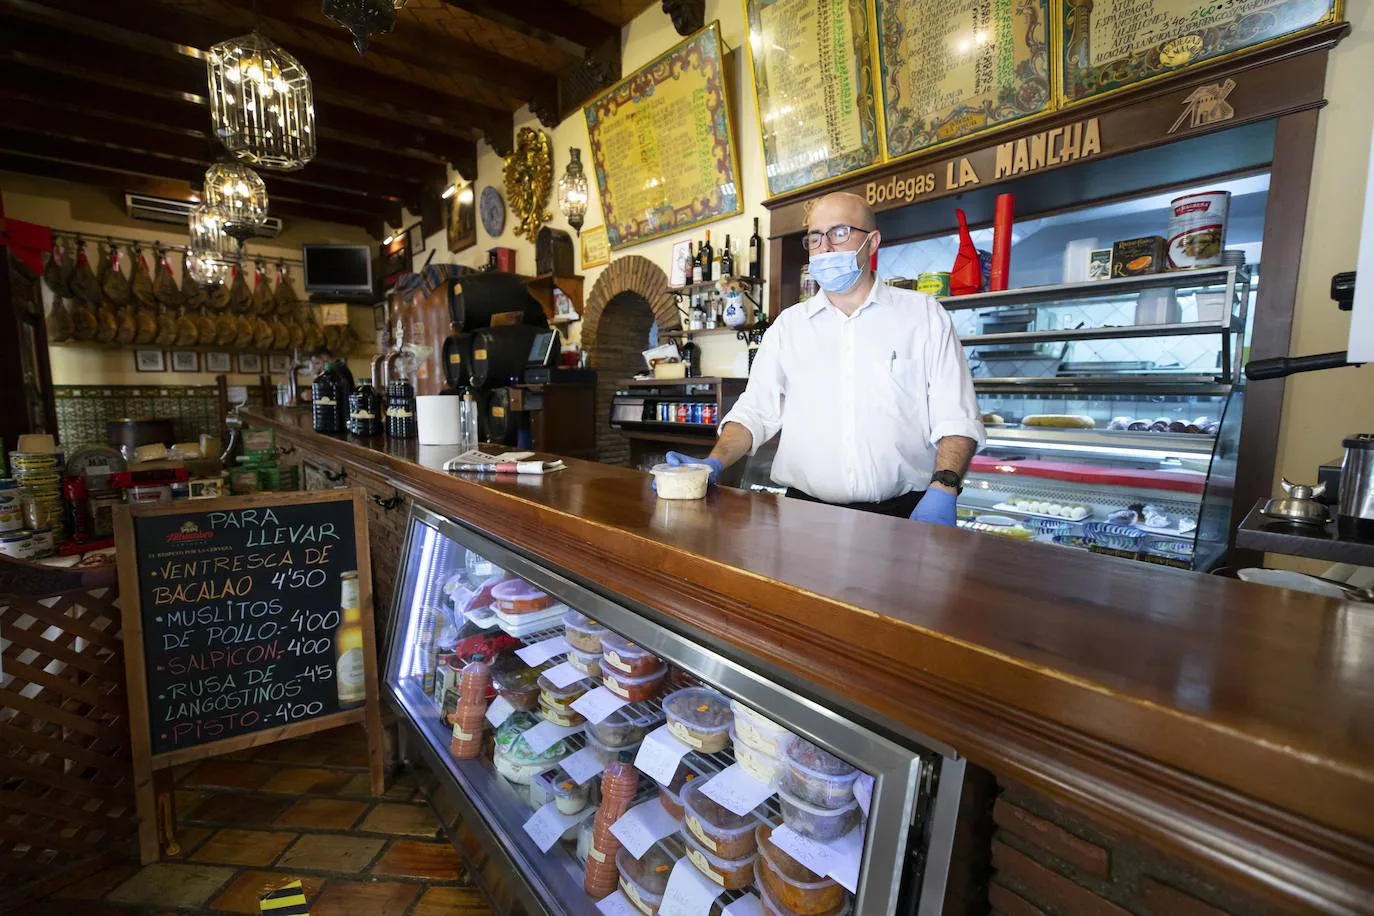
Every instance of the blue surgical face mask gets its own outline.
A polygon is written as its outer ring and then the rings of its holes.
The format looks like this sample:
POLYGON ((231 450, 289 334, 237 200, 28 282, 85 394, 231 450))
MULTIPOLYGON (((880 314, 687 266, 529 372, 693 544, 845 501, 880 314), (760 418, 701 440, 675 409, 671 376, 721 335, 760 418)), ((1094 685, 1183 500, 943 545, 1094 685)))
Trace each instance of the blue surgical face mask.
POLYGON ((809 268, 810 275, 825 292, 845 293, 854 287, 862 275, 859 258, 872 236, 871 231, 862 245, 856 250, 817 252, 810 253, 809 268))

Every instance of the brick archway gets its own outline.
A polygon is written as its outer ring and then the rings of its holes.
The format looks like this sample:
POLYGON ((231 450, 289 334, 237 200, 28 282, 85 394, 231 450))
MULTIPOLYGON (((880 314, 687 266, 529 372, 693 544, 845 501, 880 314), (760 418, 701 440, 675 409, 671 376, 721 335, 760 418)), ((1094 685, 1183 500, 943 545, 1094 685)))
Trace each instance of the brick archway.
POLYGON ((582 316, 582 338, 591 368, 597 368, 596 344, 603 314, 612 299, 624 292, 635 293, 648 303, 660 332, 682 327, 675 299, 669 292, 668 278, 657 264, 639 255, 631 255, 614 260, 600 275, 594 285, 582 316))

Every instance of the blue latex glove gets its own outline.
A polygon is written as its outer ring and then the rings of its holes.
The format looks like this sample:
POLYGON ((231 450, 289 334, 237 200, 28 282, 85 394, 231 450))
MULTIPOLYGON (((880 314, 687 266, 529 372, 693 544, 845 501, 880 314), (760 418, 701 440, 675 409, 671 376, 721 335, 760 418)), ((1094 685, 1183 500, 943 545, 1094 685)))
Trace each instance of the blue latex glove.
POLYGON ((956 508, 957 498, 956 494, 937 487, 932 486, 927 489, 910 518, 916 521, 952 527, 956 527, 956 508))
POLYGON ((699 459, 674 451, 668 451, 665 457, 665 462, 669 465, 674 466, 688 464, 704 464, 711 467, 709 478, 709 484, 715 484, 723 470, 723 465, 718 459, 710 458, 699 459))

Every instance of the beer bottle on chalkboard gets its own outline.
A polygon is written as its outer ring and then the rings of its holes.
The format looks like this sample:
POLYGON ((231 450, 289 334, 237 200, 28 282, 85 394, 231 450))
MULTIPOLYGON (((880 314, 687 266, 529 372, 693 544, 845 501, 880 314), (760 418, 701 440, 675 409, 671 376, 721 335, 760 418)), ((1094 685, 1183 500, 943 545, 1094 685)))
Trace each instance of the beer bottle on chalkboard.
POLYGON ((335 634, 336 664, 336 683, 340 708, 355 707, 365 701, 366 695, 362 617, 358 575, 357 571, 348 571, 341 574, 341 622, 335 634))
POLYGON ((343 422, 344 407, 340 402, 340 388, 337 377, 330 369, 326 368, 315 379, 312 385, 312 409, 313 427, 316 432, 327 433, 338 433, 344 430, 343 422))

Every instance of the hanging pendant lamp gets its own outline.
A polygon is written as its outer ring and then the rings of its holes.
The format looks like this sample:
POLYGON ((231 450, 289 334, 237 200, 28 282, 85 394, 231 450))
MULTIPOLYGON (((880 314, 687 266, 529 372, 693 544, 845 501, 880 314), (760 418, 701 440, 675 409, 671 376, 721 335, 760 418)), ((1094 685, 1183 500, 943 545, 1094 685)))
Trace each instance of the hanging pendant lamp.
POLYGON ((312 159, 316 151, 313 98, 310 76, 296 58, 256 31, 210 47, 206 57, 213 132, 234 157, 256 167, 281 170, 298 170, 312 159))
POLYGON ((204 179, 203 204, 216 214, 225 233, 240 242, 251 237, 266 224, 268 213, 268 195, 262 178, 252 169, 238 162, 221 161, 213 165, 206 171, 204 179))
POLYGON ((188 255, 188 268, 194 281, 204 287, 218 286, 230 279, 232 268, 242 255, 242 244, 224 232, 222 219, 214 208, 201 204, 193 209, 188 218, 188 228, 190 239, 188 255))
POLYGON ((560 179, 558 187, 558 201, 560 209, 580 237, 580 229, 583 224, 589 198, 588 185, 581 159, 581 150, 573 146, 570 150, 571 158, 564 175, 560 179))
POLYGON ((366 52, 372 35, 391 33, 397 18, 396 13, 405 6, 408 0, 323 0, 322 9, 325 16, 349 32, 353 39, 354 46, 360 56, 366 52))

